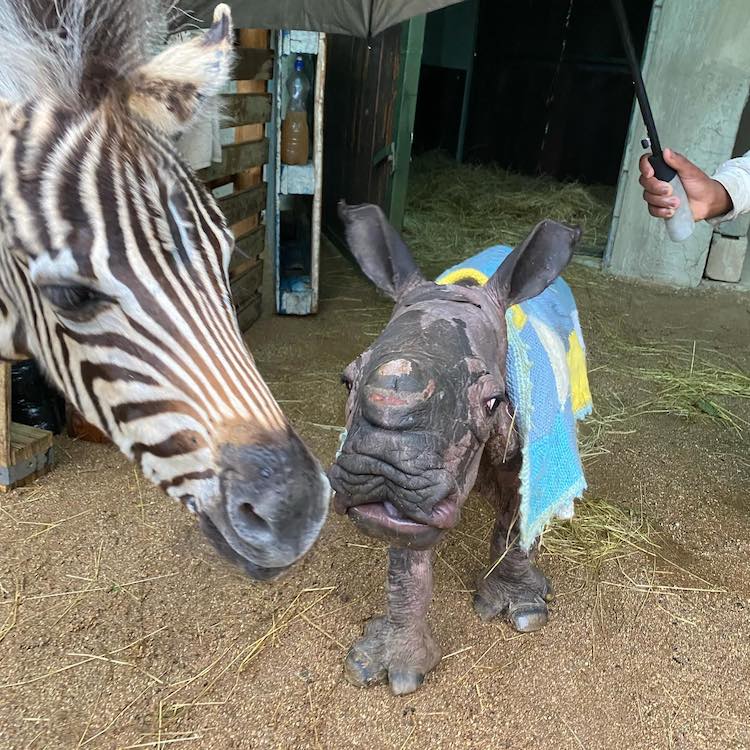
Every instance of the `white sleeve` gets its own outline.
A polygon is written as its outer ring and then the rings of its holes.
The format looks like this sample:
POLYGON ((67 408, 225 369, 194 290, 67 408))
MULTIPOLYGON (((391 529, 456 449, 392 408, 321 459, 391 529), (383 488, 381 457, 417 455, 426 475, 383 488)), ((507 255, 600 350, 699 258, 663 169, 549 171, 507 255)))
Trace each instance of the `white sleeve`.
POLYGON ((742 214, 750 212, 750 151, 743 156, 731 159, 720 166, 712 178, 722 184, 727 191, 733 203, 733 209, 725 215, 711 219, 709 223, 714 225, 731 220, 742 214))

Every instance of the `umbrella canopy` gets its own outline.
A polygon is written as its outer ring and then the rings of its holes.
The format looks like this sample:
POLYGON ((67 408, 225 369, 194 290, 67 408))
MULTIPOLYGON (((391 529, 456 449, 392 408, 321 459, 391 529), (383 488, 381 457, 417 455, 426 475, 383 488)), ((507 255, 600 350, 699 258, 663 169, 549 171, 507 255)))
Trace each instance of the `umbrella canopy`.
MULTIPOLYGON (((406 19, 461 2, 463 0, 235 0, 227 3, 231 6, 235 26, 249 28, 279 28, 305 30, 364 37, 374 36, 406 19)), ((221 0, 182 0, 179 5, 204 22, 210 22, 214 7, 221 0)))

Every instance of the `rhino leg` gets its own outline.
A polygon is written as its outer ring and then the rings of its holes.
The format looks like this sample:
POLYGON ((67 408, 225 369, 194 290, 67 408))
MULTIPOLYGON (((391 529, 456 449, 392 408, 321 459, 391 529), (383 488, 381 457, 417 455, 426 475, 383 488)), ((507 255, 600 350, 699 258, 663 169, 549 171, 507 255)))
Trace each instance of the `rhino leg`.
POLYGON ((495 506, 497 515, 490 546, 490 566, 479 576, 474 602, 475 609, 481 618, 486 621, 498 616, 507 617, 511 625, 520 632, 532 632, 544 626, 548 620, 548 603, 554 597, 551 583, 534 564, 535 548, 527 553, 519 547, 516 524, 520 501, 518 471, 521 457, 500 468, 490 468, 492 481, 483 481, 481 487, 483 493, 495 506))
POLYGON ((367 623, 363 637, 356 641, 346 657, 345 674, 350 682, 361 687, 388 682, 393 693, 399 695, 414 692, 421 684, 425 675, 439 663, 441 654, 426 618, 432 594, 432 574, 433 550, 416 551, 404 548, 390 547, 388 559, 387 594, 387 614, 373 618, 367 623))

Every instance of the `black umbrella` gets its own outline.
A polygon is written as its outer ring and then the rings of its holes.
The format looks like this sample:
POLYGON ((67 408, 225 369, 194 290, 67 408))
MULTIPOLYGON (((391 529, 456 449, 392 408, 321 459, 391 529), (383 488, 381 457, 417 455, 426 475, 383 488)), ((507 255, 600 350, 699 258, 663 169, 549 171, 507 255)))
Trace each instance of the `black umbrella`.
MULTIPOLYGON (((315 31, 361 37, 374 36, 406 19, 455 4, 464 0, 234 0, 230 5, 235 26, 247 28, 279 28, 315 31)), ((179 5, 202 21, 209 23, 218 0, 182 0, 179 5)))

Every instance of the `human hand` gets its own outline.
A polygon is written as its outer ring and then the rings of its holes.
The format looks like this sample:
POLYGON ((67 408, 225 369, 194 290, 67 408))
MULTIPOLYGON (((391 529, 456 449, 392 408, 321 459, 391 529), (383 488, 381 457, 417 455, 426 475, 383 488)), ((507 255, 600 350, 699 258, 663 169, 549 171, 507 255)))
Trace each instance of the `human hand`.
MULTIPOLYGON (((664 161, 677 172, 687 195, 694 220, 698 221, 724 215, 730 211, 733 206, 731 198, 722 184, 713 179, 682 155, 665 148, 663 152, 664 161)), ((639 163, 641 174, 639 182, 644 189, 643 197, 652 216, 665 219, 671 218, 679 204, 679 198, 673 195, 671 184, 657 179, 654 174, 654 169, 648 160, 649 154, 643 154, 639 163)))

